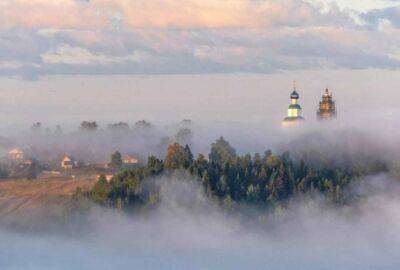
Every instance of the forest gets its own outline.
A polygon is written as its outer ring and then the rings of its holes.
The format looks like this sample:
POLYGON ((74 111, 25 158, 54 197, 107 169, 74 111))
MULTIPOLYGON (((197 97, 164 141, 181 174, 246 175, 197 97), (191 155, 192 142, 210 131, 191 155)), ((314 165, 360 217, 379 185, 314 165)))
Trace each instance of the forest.
MULTIPOLYGON (((287 151, 280 154, 275 154, 268 150, 261 154, 257 153, 252 156, 248 154, 241 156, 237 154, 235 149, 225 138, 221 137, 211 145, 209 157, 199 154, 195 159, 189 146, 176 143, 169 144, 166 157, 162 160, 153 156, 148 157, 147 164, 142 167, 133 169, 122 169, 108 182, 105 176, 100 176, 98 181, 88 195, 92 201, 104 206, 118 208, 130 211, 155 208, 162 203, 160 195, 160 185, 157 185, 158 177, 162 175, 173 176, 178 173, 183 173, 189 175, 199 183, 205 195, 226 209, 233 209, 241 205, 250 205, 265 209, 278 207, 283 207, 293 199, 305 196, 309 197, 318 196, 323 198, 326 203, 337 205, 344 205, 354 200, 355 195, 345 191, 350 183, 362 180, 364 176, 376 174, 388 171, 388 164, 377 155, 372 156, 368 153, 360 153, 356 155, 349 153, 341 153, 340 158, 325 152, 312 152, 298 151, 293 155, 287 151)), ((118 155, 114 154, 110 161, 118 166, 118 155)))

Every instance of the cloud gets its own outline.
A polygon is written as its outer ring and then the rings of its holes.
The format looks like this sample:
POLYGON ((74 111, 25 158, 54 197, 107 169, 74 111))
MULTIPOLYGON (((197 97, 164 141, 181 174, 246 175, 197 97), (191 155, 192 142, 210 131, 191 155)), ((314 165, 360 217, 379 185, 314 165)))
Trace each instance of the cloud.
POLYGON ((392 7, 381 9, 375 9, 363 14, 362 17, 370 27, 377 28, 381 26, 383 24, 388 24, 393 27, 398 28, 400 28, 400 6, 396 6, 398 7, 392 7))
POLYGON ((44 64, 67 64, 71 65, 82 64, 86 65, 89 64, 94 64, 109 65, 117 63, 130 62, 135 62, 140 63, 144 55, 137 51, 132 54, 128 55, 120 56, 111 56, 99 53, 96 54, 91 52, 85 48, 76 47, 72 47, 68 45, 63 45, 55 50, 41 55, 42 60, 44 64))
POLYGON ((179 29, 241 27, 269 27, 280 24, 285 25, 296 25, 313 20, 320 17, 318 10, 311 5, 303 1, 289 0, 277 1, 267 0, 259 1, 243 0, 239 1, 231 0, 189 0, 185 1, 169 0, 155 0, 141 1, 119 0, 111 1, 107 0, 85 1, 63 0, 34 0, 30 1, 24 0, 4 0, 1 5, 0 20, 2 28, 19 27, 28 27, 37 28, 41 27, 54 28, 62 28, 97 29, 107 26, 114 17, 120 15, 124 25, 129 28, 174 28, 179 29))
POLYGON ((100 1, 95 5, 93 5, 89 2, 69 0, 5 0, 0 3, 0 28, 26 27, 33 28, 61 28, 94 29, 105 26, 109 12, 103 2, 105 1, 100 1))
POLYGON ((88 1, 58 0, 54 1, 44 0, 3 0, 0 4, 0 63, 0 75, 20 75, 22 69, 25 73, 50 74, 181 73, 246 72, 268 72, 280 70, 306 69, 375 68, 398 68, 400 59, 399 36, 394 8, 378 9, 362 14, 339 9, 335 4, 327 8, 312 2, 301 0, 284 0, 280 1, 264 0, 257 1, 247 0, 190 0, 186 1, 168 0, 131 1, 125 0, 98 0, 88 1), (354 19, 356 13, 359 19, 354 19))

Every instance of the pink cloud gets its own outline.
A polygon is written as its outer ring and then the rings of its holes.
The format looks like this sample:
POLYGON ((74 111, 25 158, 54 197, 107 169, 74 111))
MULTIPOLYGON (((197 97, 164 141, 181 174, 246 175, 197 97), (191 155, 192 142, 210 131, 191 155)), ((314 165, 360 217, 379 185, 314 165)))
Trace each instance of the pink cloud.
POLYGON ((50 28, 63 29, 67 28, 88 29, 92 29, 104 27, 107 23, 108 11, 106 8, 105 1, 99 1, 95 4, 91 4, 72 0, 3 0, 0 4, 0 24, 2 28, 20 27, 43 28, 50 28))
POLYGON ((174 28, 181 29, 204 28, 235 28, 248 27, 252 28, 267 27, 277 24, 297 24, 311 19, 317 14, 312 6, 300 0, 283 0, 279 1, 271 0, 258 1, 246 0, 187 0, 183 1, 177 0, 94 0, 90 1, 64 0, 3 0, 0 4, 0 27, 19 27, 52 28, 64 29, 68 28, 91 29, 103 28, 108 25, 111 16, 121 13, 123 24, 129 28, 174 28))

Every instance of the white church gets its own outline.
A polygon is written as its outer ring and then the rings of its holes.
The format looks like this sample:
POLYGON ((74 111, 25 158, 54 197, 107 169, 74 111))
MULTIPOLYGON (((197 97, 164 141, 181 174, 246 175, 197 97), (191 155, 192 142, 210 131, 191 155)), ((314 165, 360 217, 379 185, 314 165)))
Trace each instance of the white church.
POLYGON ((282 127, 290 127, 295 126, 304 121, 304 119, 301 115, 302 113, 302 109, 298 102, 299 98, 299 95, 296 90, 296 88, 294 85, 294 89, 290 96, 291 102, 289 106, 287 116, 282 122, 282 127))

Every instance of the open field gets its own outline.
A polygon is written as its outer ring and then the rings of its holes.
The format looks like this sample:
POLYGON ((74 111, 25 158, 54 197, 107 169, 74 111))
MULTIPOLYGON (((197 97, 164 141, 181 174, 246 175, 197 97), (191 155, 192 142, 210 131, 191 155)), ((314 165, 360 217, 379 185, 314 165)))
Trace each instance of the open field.
POLYGON ((97 175, 89 175, 85 176, 80 176, 74 179, 67 177, 40 177, 35 180, 25 180, 21 179, 2 181, 0 183, 0 221, 5 223, 22 222, 20 221, 32 222, 32 220, 44 222, 46 220, 59 220, 62 216, 69 202, 77 187, 81 187, 83 191, 87 191, 93 186, 97 179, 97 175))

